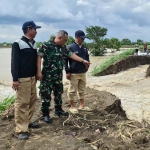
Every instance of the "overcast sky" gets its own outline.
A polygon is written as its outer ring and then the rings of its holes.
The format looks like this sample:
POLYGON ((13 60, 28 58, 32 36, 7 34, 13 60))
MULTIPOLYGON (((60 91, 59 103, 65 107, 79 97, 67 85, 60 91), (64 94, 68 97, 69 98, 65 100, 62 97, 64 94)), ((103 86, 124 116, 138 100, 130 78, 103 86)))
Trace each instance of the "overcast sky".
POLYGON ((69 35, 74 36, 74 32, 79 29, 85 31, 85 27, 93 26, 97 26, 104 27, 108 29, 107 36, 108 38, 115 37, 121 40, 124 38, 128 38, 132 41, 136 41, 138 39, 142 39, 145 41, 150 41, 150 1, 148 0, 0 0, 0 42, 12 42, 19 38, 23 35, 22 30, 22 24, 26 21, 33 20, 37 25, 41 25, 43 27, 37 30, 38 32, 36 37, 36 41, 45 41, 49 39, 50 35, 55 34, 62 29, 68 31, 69 35))

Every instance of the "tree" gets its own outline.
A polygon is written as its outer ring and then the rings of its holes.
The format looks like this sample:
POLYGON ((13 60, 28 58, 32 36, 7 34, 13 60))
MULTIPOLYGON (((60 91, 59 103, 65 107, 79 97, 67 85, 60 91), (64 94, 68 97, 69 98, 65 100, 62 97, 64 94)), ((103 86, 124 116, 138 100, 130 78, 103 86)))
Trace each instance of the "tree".
POLYGON ((67 39, 66 45, 69 45, 73 43, 74 42, 74 38, 72 36, 68 36, 68 41, 67 39))
POLYGON ((36 42, 37 49, 38 48, 40 48, 42 44, 42 42, 36 42))
POLYGON ((138 39, 137 38, 137 42, 139 45, 143 45, 144 42, 142 41, 144 40, 138 39))
POLYGON ((131 41, 129 39, 125 38, 123 40, 122 38, 121 44, 124 45, 131 45, 131 41))
POLYGON ((51 35, 50 38, 50 40, 53 40, 56 36, 55 35, 51 35))
POLYGON ((110 47, 113 51, 115 49, 119 51, 121 46, 121 42, 116 38, 111 38, 110 41, 110 47))
POLYGON ((138 42, 132 42, 131 45, 134 45, 138 42))
POLYGON ((105 50, 104 45, 103 37, 104 39, 104 37, 107 33, 107 28, 99 27, 101 26, 92 26, 88 27, 85 27, 86 33, 87 33, 86 36, 88 39, 93 41, 93 50, 92 48, 91 53, 95 56, 99 56, 103 55, 105 50))

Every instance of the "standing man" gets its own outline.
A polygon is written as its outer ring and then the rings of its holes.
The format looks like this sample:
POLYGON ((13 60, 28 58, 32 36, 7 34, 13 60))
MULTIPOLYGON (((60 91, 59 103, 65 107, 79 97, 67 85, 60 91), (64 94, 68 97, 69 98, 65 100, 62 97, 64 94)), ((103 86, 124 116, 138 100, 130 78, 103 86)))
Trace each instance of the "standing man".
POLYGON ((143 47, 144 54, 145 53, 147 53, 147 44, 145 43, 143 47))
POLYGON ((80 64, 84 64, 87 65, 90 63, 82 58, 81 58, 74 54, 64 46, 68 38, 68 34, 66 31, 62 30, 60 30, 57 34, 56 38, 54 40, 43 43, 42 47, 40 48, 38 52, 37 69, 37 77, 40 81, 41 79, 40 90, 40 94, 42 101, 42 105, 41 109, 43 114, 43 120, 47 123, 51 123, 52 120, 51 119, 49 114, 49 110, 51 98, 51 93, 53 90, 54 94, 55 111, 55 115, 60 116, 68 116, 68 112, 65 112, 62 108, 62 95, 63 91, 62 76, 62 72, 64 64, 64 59, 68 57, 70 57, 70 58, 80 62, 80 64), (43 68, 41 73, 41 60, 43 57, 43 68))
POLYGON ((15 111, 15 125, 16 123, 15 136, 20 140, 24 140, 28 139, 28 127, 32 127, 34 128, 38 127, 38 123, 37 122, 33 123, 30 123, 32 115, 33 115, 37 99, 36 88, 36 77, 35 79, 37 69, 36 64, 37 53, 36 44, 34 40, 35 37, 37 33, 36 29, 41 27, 42 26, 38 26, 32 21, 28 21, 23 24, 22 28, 24 35, 22 38, 15 41, 12 46, 11 61, 11 70, 13 81, 12 87, 16 92, 15 111))
MULTIPOLYGON (((74 98, 77 92, 78 98, 80 103, 79 110, 83 110, 88 111, 89 109, 89 108, 84 106, 84 92, 86 85, 86 72, 88 71, 88 67, 90 66, 86 66, 81 63, 71 59, 66 59, 65 64, 66 77, 70 82, 69 81, 68 94, 68 98, 70 101, 71 106, 69 110, 73 113, 76 114, 78 113, 78 111, 75 107, 74 102, 74 98), (68 63, 69 61, 69 65, 68 67, 68 63)), ((68 46, 69 51, 70 50, 78 56, 84 59, 85 60, 89 61, 89 55, 87 49, 83 43, 85 38, 85 34, 83 31, 79 30, 75 32, 75 42, 68 46)))
POLYGON ((139 47, 138 43, 136 43, 135 46, 135 54, 138 55, 139 47))

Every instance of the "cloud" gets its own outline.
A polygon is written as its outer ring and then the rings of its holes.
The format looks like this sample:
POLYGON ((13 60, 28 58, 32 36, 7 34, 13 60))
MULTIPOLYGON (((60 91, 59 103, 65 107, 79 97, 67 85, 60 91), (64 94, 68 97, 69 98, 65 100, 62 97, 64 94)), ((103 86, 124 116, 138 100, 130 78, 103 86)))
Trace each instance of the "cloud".
POLYGON ((85 6, 89 5, 89 2, 84 1, 82 0, 78 0, 77 3, 77 5, 81 6, 85 6))
POLYGON ((39 41, 44 41, 49 38, 50 34, 56 34, 57 30, 63 29, 67 30, 71 36, 74 36, 74 32, 79 29, 86 31, 85 30, 85 26, 87 27, 92 25, 95 26, 95 25, 107 28, 108 32, 107 37, 115 37, 120 39, 125 38, 129 38, 133 41, 136 41, 137 37, 147 41, 150 39, 150 35, 149 30, 150 22, 149 18, 150 12, 149 13, 150 2, 147 0, 126 0, 122 1, 118 0, 73 0, 51 0, 53 1, 45 0, 41 1, 41 0, 32 1, 28 0, 15 0, 11 1, 1 0, 0 7, 0 42, 9 41, 13 41, 22 35, 21 27, 23 23, 28 20, 33 20, 37 24, 42 25, 42 28, 38 32, 36 39, 39 41))

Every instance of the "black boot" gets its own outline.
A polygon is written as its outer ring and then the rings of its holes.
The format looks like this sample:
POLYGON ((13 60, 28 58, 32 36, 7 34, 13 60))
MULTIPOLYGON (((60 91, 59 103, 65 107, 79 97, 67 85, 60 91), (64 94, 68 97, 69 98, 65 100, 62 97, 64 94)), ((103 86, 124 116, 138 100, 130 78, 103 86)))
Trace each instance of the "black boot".
POLYGON ((55 106, 55 115, 60 117, 63 116, 68 116, 69 115, 68 112, 65 112, 60 105, 59 106, 55 106))
POLYGON ((50 118, 49 111, 49 109, 42 109, 43 117, 43 121, 47 123, 51 123, 52 122, 52 118, 50 118))

